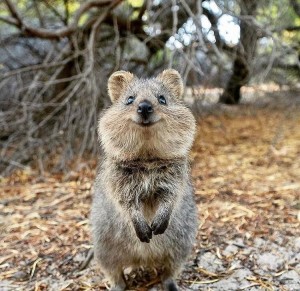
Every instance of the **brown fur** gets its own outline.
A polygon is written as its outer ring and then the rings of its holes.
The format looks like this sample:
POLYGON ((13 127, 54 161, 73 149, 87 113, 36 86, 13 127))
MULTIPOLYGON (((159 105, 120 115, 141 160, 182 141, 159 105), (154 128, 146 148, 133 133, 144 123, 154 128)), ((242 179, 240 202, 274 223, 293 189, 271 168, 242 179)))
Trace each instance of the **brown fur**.
POLYGON ((173 279, 178 273, 192 246, 197 226, 196 211, 190 177, 188 154, 194 138, 195 128, 195 120, 191 113, 179 100, 183 92, 183 86, 181 78, 176 70, 166 70, 155 79, 139 79, 130 73, 122 71, 114 73, 108 81, 108 89, 113 105, 100 117, 98 132, 105 156, 96 180, 95 191, 91 218, 92 222, 95 247, 95 256, 103 270, 109 279, 113 290, 125 290, 125 282, 122 275, 123 269, 130 266, 137 267, 141 266, 158 267, 163 269, 162 280, 166 290, 178 290, 173 279), (147 116, 147 125, 141 114, 137 112, 143 102, 147 102, 152 105, 153 112, 147 116), (160 104, 159 99, 161 95, 165 97, 167 104, 160 104), (126 105, 129 95, 135 98, 133 103, 126 105))

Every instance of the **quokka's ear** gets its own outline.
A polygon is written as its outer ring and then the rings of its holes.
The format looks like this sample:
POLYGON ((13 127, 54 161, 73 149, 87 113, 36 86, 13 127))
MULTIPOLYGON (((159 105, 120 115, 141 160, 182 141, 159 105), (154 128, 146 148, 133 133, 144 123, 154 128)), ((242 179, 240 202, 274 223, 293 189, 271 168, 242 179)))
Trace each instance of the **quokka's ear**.
POLYGON ((113 73, 108 80, 108 91, 110 98, 113 103, 117 100, 118 100, 124 90, 128 87, 129 83, 133 80, 134 76, 132 73, 125 71, 118 71, 114 73, 113 73))
POLYGON ((169 69, 165 70, 157 76, 157 79, 163 83, 170 91, 174 97, 180 98, 183 94, 184 88, 182 79, 180 75, 177 70, 172 69, 169 69))

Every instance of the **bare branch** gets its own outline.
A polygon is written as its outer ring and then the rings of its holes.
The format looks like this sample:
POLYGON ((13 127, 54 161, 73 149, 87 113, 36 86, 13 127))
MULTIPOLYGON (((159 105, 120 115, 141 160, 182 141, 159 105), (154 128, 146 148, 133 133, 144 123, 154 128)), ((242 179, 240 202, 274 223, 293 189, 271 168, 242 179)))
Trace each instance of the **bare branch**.
POLYGON ((44 19, 41 13, 39 5, 39 1, 35 0, 34 0, 34 4, 35 10, 37 14, 37 18, 38 16, 40 26, 43 27, 45 26, 44 21, 44 19))
POLYGON ((278 28, 271 30, 274 32, 289 31, 298 31, 300 30, 300 26, 288 26, 284 27, 278 28))
POLYGON ((6 4, 10 12, 12 17, 16 20, 17 24, 18 27, 22 28, 22 19, 15 6, 10 0, 4 0, 4 1, 6 4))
POLYGON ((17 20, 15 18, 9 17, 5 17, 0 15, 0 21, 2 21, 8 24, 13 25, 18 27, 18 23, 19 24, 17 20))
POLYGON ((147 2, 149 1, 145 0, 144 0, 143 4, 139 11, 138 17, 137 18, 141 20, 143 16, 147 9, 147 2))
POLYGON ((53 12, 53 14, 57 16, 60 20, 60 21, 66 25, 64 17, 59 13, 57 9, 56 10, 54 6, 53 8, 53 4, 52 6, 47 0, 44 0, 43 2, 45 6, 49 8, 49 10, 53 12))
POLYGON ((290 0, 290 3, 294 10, 297 15, 300 16, 300 3, 296 0, 290 0))
POLYGON ((86 12, 90 9, 94 7, 103 7, 107 6, 108 9, 106 13, 120 4, 124 0, 96 0, 83 3, 79 8, 75 14, 74 18, 71 24, 65 27, 59 29, 53 30, 32 27, 26 24, 21 17, 16 8, 14 4, 9 0, 4 0, 14 20, 13 22, 5 18, 7 23, 10 21, 10 23, 20 28, 24 34, 34 37, 38 37, 44 39, 57 39, 69 36, 76 31, 80 17, 86 12))
POLYGON ((65 16, 65 22, 67 26, 69 23, 69 15, 70 17, 69 12, 68 0, 64 0, 64 4, 65 16))

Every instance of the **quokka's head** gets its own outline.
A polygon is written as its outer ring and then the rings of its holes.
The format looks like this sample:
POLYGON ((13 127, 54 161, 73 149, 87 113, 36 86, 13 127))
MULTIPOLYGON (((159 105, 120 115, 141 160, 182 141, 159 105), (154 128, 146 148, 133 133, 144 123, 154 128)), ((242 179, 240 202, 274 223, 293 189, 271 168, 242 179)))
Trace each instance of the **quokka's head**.
POLYGON ((183 93, 183 83, 180 74, 175 70, 169 69, 164 71, 155 78, 149 79, 140 79, 129 72, 123 71, 118 71, 111 75, 108 81, 108 92, 113 105, 108 109, 100 119, 98 128, 100 140, 107 155, 123 160, 150 158, 165 158, 167 159, 186 156, 193 142, 195 130, 195 120, 190 110, 185 107, 180 100, 183 93))

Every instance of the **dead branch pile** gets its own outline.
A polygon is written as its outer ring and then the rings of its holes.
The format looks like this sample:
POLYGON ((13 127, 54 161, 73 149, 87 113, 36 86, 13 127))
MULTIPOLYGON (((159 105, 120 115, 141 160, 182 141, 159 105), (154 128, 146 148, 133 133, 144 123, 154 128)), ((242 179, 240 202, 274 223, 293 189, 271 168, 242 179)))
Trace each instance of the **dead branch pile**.
MULTIPOLYGON (((43 19, 40 19, 40 27, 36 27, 21 15, 13 1, 5 1, 9 16, 0 18, 6 23, 17 28, 19 32, 16 37, 10 33, 4 39, 7 43, 4 47, 5 53, 10 54, 9 49, 21 47, 22 53, 14 51, 0 79, 1 103, 0 119, 1 165, 0 172, 7 173, 15 167, 24 168, 27 162, 34 160, 39 165, 41 173, 49 165, 59 170, 66 168, 66 162, 75 155, 79 160, 85 151, 96 152, 96 128, 99 110, 108 104, 106 89, 107 77, 114 71, 120 68, 136 71, 145 72, 154 71, 164 63, 164 58, 158 61, 156 65, 148 66, 147 59, 164 46, 169 34, 168 27, 172 18, 167 17, 173 13, 169 8, 173 3, 165 3, 153 6, 146 2, 139 8, 138 15, 132 20, 127 20, 124 11, 129 15, 134 14, 133 8, 120 0, 101 0, 84 2, 77 10, 72 18, 66 12, 66 19, 51 5, 51 9, 56 15, 60 15, 64 24, 55 29, 44 27, 43 19), (166 33, 156 36, 145 32, 143 19, 146 9, 155 18, 161 18, 166 17, 165 25, 166 33), (60 153, 60 159, 54 162, 51 157, 51 153, 60 153), (79 25, 79 20, 88 15, 83 25, 79 25), (122 3, 121 13, 116 7, 122 3), (30 51, 27 56, 25 48, 30 51), (18 57, 15 61, 14 54, 18 57), (35 62, 34 66, 29 64, 35 62)), ((181 25, 187 19, 188 15, 185 10, 175 14, 184 15, 176 24, 181 25)), ((187 8, 191 7, 185 2, 187 8)), ((65 1, 67 12, 68 6, 65 1)))

